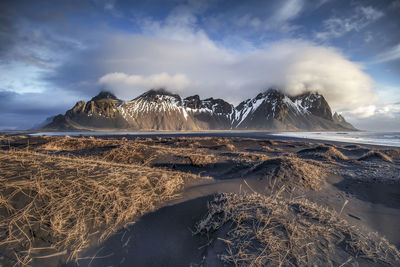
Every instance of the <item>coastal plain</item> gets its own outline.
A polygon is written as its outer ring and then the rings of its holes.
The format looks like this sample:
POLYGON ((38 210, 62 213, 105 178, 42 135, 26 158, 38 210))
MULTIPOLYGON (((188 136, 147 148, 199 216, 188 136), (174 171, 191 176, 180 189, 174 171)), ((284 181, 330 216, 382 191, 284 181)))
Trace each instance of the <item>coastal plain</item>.
POLYGON ((0 261, 3 266, 17 265, 40 266, 291 266, 398 266, 400 262, 400 233, 397 228, 400 221, 400 148, 267 136, 181 135, 107 136, 36 136, 3 134, 0 139, 0 261))

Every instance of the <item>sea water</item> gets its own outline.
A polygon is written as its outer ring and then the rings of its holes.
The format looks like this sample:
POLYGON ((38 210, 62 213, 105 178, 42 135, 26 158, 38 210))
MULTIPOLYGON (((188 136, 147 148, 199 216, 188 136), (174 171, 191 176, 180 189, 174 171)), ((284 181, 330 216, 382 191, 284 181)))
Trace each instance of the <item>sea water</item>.
POLYGON ((359 131, 355 132, 286 132, 272 133, 272 135, 281 136, 291 137, 312 139, 317 140, 324 140, 344 142, 352 143, 377 145, 390 146, 400 147, 400 132, 376 132, 359 131))

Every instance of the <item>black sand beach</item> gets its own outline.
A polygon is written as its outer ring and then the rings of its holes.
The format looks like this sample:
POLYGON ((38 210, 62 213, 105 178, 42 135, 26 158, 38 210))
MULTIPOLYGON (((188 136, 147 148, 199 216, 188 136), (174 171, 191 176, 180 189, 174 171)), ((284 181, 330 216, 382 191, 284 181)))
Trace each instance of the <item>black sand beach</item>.
MULTIPOLYGON (((263 133, 214 133, 194 135, 107 136, 81 137, 2 136, 1 141, 3 157, 10 158, 9 153, 22 162, 29 162, 27 154, 44 155, 53 159, 79 161, 83 159, 95 161, 100 165, 107 163, 113 169, 117 163, 122 169, 167 172, 173 175, 185 177, 181 186, 176 187, 170 197, 154 202, 154 207, 142 212, 132 213, 131 218, 117 224, 114 232, 101 242, 94 233, 88 235, 89 242, 79 250, 74 258, 68 258, 75 248, 64 245, 59 248, 55 247, 56 236, 41 235, 39 230, 24 232, 32 235, 31 240, 42 238, 41 246, 53 248, 29 254, 28 265, 39 266, 227 266, 238 264, 233 259, 239 260, 240 265, 248 264, 234 246, 229 250, 230 227, 238 226, 232 211, 232 218, 216 229, 199 229, 199 223, 207 218, 207 212, 211 211, 208 205, 216 196, 229 202, 238 196, 249 197, 249 203, 261 203, 262 199, 277 206, 264 206, 261 210, 277 209, 283 205, 294 223, 310 220, 311 226, 333 234, 314 241, 315 249, 323 249, 314 255, 311 249, 306 251, 309 255, 306 261, 295 248, 287 248, 287 257, 281 259, 283 265, 300 265, 324 262, 337 266, 341 264, 367 266, 396 266, 399 262, 400 234, 397 226, 400 221, 400 150, 396 148, 267 136, 263 133), (311 219, 306 211, 312 207, 308 202, 318 206, 321 211, 311 219), (329 224, 320 219, 327 214, 332 217, 329 224), (297 205, 304 205, 300 212, 290 210, 297 205), (362 249, 359 244, 366 244, 362 249)), ((5 171, 13 162, 3 162, 1 168, 3 198, 13 205, 15 200, 7 195, 12 187, 5 171)), ((2 262, 6 265, 15 261, 11 253, 19 253, 30 246, 22 243, 23 246, 1 247, 2 262)), ((264 256, 258 251, 260 257, 253 258, 254 265, 274 265, 276 259, 264 256)), ((7 211, 4 206, 1 213, 2 225, 14 214, 12 210, 7 211)), ((24 168, 29 163, 21 163, 21 169, 15 170, 21 179, 29 179, 24 168)), ((8 240, 7 231, 2 229, 2 239, 8 240)), ((280 239, 295 242, 286 234, 280 239)), ((253 251, 247 251, 246 257, 251 258, 253 251)), ((271 217, 285 227, 285 222, 271 217)), ((269 251, 272 247, 266 247, 260 252, 269 251)), ((61 168, 53 173, 65 173, 61 168)), ((102 231, 103 226, 92 231, 102 231)), ((299 239, 307 239, 296 233, 299 239)), ((230 214, 226 210, 220 214, 230 214)), ((42 168, 50 167, 43 163, 42 168)))

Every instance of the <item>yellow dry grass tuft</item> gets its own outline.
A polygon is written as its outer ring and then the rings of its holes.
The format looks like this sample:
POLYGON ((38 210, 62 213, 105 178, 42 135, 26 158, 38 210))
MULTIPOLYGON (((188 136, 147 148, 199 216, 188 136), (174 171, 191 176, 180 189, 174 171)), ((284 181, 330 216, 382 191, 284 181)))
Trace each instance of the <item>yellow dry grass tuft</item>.
POLYGON ((381 160, 386 161, 392 163, 393 161, 391 157, 390 156, 379 151, 371 150, 363 155, 357 160, 361 161, 376 160, 381 160))
POLYGON ((371 263, 399 265, 400 261, 400 252, 386 240, 373 234, 366 234, 351 226, 335 212, 304 199, 282 199, 279 195, 267 196, 256 194, 220 194, 215 197, 214 201, 209 203, 209 211, 206 217, 197 224, 195 233, 215 237, 224 243, 225 249, 219 257, 222 262, 239 266, 338 266, 344 263, 356 263, 361 261, 366 265, 371 263))
POLYGON ((290 155, 268 159, 255 166, 249 171, 247 175, 262 175, 261 179, 264 177, 272 180, 272 185, 280 187, 284 185, 290 191, 296 188, 306 188, 316 190, 320 189, 330 170, 323 164, 314 160, 306 160, 290 155))
POLYGON ((39 146, 38 150, 57 151, 69 151, 87 149, 107 146, 114 145, 118 144, 118 140, 112 139, 109 140, 91 137, 72 137, 66 136, 64 137, 47 137, 48 141, 43 145, 39 146))
POLYGON ((9 263, 16 263, 20 265, 28 265, 32 262, 32 258, 44 247, 49 247, 59 252, 66 251, 68 260, 76 259, 81 251, 89 246, 93 240, 100 242, 105 239, 125 224, 130 223, 137 217, 155 209, 157 205, 176 197, 184 182, 184 178, 197 178, 188 174, 135 165, 127 165, 73 158, 51 156, 38 153, 26 152, 8 152, 0 151, 0 250, 2 255, 9 255, 9 263))
POLYGON ((263 150, 268 151, 266 152, 271 152, 275 151, 275 149, 270 147, 271 146, 265 146, 267 145, 263 146, 262 145, 263 150))
POLYGON ((232 143, 228 143, 224 145, 224 148, 229 151, 236 151, 236 149, 235 145, 231 144, 232 143))
POLYGON ((126 142, 118 147, 104 153, 103 158, 105 160, 120 163, 130 164, 134 163, 136 164, 147 165, 155 158, 163 154, 166 149, 157 149, 154 147, 146 145, 140 143, 126 142))
POLYGON ((390 149, 382 151, 383 153, 387 155, 393 159, 400 159, 400 149, 390 149))
POLYGON ((316 146, 318 147, 304 149, 298 152, 298 154, 303 155, 316 156, 314 157, 325 159, 323 160, 331 161, 338 160, 345 161, 349 159, 349 158, 333 146, 316 146))
POLYGON ((189 159, 190 163, 192 166, 203 167, 207 165, 216 163, 218 161, 217 157, 211 154, 206 155, 202 154, 189 154, 191 155, 185 156, 189 159))

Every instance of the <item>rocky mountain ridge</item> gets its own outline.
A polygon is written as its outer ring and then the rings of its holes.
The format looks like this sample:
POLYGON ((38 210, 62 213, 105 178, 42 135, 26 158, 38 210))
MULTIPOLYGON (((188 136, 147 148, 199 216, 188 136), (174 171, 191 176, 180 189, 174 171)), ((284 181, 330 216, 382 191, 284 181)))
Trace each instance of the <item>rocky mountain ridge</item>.
POLYGON ((355 130, 342 116, 336 113, 332 114, 331 108, 322 95, 309 92, 294 96, 288 96, 275 89, 271 89, 259 94, 254 98, 243 101, 236 107, 221 99, 207 98, 202 101, 198 95, 190 96, 185 98, 162 89, 150 90, 130 101, 122 101, 109 92, 102 92, 87 102, 78 101, 72 109, 68 110, 65 114, 54 117, 53 121, 43 128, 54 130, 103 129, 155 130, 169 130, 173 131, 186 130, 223 130, 227 129, 288 130, 355 130))

